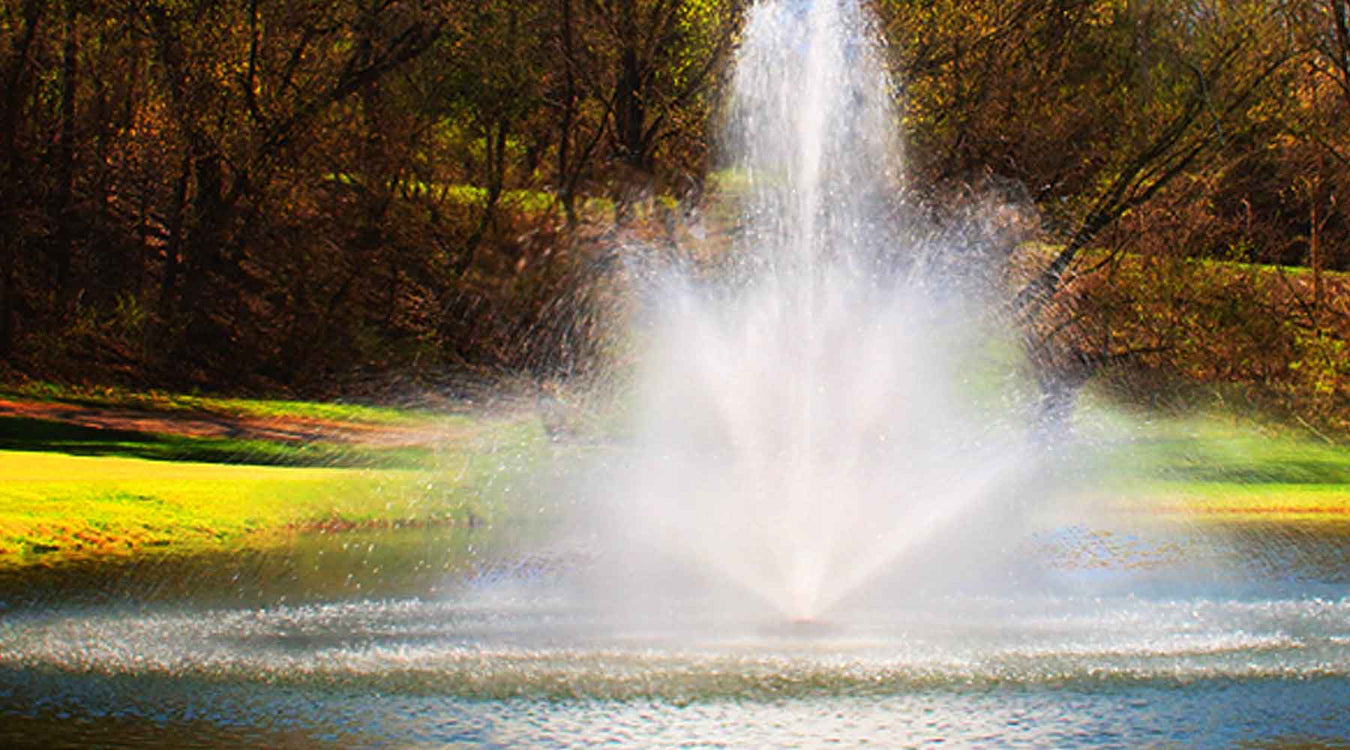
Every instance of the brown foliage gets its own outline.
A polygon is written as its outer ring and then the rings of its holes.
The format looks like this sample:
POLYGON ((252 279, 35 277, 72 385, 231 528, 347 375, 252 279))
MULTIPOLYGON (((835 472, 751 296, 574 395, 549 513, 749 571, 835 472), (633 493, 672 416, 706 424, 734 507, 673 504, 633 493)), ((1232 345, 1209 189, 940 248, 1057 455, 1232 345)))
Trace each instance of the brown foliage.
MULTIPOLYGON (((745 4, 740 0, 395 0, 377 3, 5 0, 0 5, 0 356, 9 368, 43 377, 105 377, 162 385, 324 391, 392 373, 435 379, 442 372, 564 374, 584 370, 604 344, 603 311, 613 307, 611 224, 642 233, 645 205, 692 208, 702 196, 726 66, 745 4)), ((1314 394, 1341 393, 1337 348, 1345 339, 1343 270, 1350 262, 1346 191, 1350 189, 1350 37, 1345 0, 1182 2, 874 0, 903 94, 910 188, 935 203, 979 185, 1016 186, 1052 252, 1035 253, 1013 301, 1048 389, 1087 378, 1104 364, 1148 368, 1189 380, 1269 383, 1314 394), (1202 259, 1308 265, 1312 274, 1211 264, 1202 259)))
POLYGON ((1035 329, 1056 374, 1088 361, 1083 380, 1100 372, 1111 387, 1132 401, 1177 406, 1216 398, 1242 401, 1244 408, 1300 422, 1327 433, 1350 433, 1350 274, 1327 274, 1323 301, 1318 304, 1311 270, 1196 257, 1176 252, 1176 246, 1209 247, 1232 231, 1204 202, 1175 197, 1175 202, 1132 217, 1122 229, 1131 251, 1096 251, 1085 256, 1090 265, 1068 281, 1035 329))

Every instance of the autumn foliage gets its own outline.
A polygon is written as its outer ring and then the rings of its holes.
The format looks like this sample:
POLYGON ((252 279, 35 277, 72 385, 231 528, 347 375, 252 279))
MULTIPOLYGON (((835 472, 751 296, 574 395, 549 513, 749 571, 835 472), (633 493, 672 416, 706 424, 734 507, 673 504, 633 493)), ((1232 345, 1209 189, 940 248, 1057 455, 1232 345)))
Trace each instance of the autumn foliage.
MULTIPOLYGON (((391 376, 433 379, 446 372, 556 376, 583 371, 596 353, 626 231, 677 243, 716 183, 720 103, 747 1, 729 0, 2 0, 0 24, 0 355, 9 374, 189 387, 328 392, 391 376)), ((1350 186, 1350 4, 1343 1, 981 0, 974 2, 873 0, 877 28, 895 76, 908 173, 898 188, 932 205, 994 193, 1035 222, 1040 249, 1007 300, 1048 383, 1074 381, 1072 370, 1129 364, 1187 379, 1264 381, 1331 398, 1350 398, 1341 354, 1347 338, 1344 271, 1350 267, 1345 195, 1350 186)))

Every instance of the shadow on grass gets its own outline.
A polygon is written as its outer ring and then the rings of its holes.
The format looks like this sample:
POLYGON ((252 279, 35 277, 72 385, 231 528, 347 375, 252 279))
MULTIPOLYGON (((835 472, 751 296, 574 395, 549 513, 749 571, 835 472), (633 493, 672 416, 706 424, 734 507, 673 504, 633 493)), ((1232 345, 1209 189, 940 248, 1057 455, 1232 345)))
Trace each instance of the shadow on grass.
POLYGON ((1332 485, 1343 484, 1350 486, 1350 450, 1311 443, 1282 440, 1210 441, 1191 439, 1164 439, 1140 443, 1141 455, 1148 470, 1156 476, 1178 482, 1246 484, 1332 485))
POLYGON ((288 466, 333 467, 370 467, 389 468, 425 466, 432 456, 430 449, 416 446, 381 447, 346 445, 316 442, 288 442, 207 437, 190 437, 157 433, 91 427, 47 420, 0 416, 0 450, 47 452, 57 452, 82 456, 115 456, 170 461, 288 466))
POLYGON ((1279 465, 1234 463, 1226 465, 1173 465, 1162 468, 1161 472, 1166 478, 1176 481, 1214 483, 1258 484, 1313 484, 1317 485, 1340 484, 1350 485, 1350 466, 1330 461, 1306 460, 1292 460, 1279 465))

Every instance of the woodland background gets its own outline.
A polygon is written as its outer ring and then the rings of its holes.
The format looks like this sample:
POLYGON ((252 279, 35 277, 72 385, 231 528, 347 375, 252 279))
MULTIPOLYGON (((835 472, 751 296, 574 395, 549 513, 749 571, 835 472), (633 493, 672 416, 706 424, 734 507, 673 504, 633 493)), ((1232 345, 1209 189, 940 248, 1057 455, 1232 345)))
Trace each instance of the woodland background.
MULTIPOLYGON (((716 207, 736 186, 715 152, 728 70, 747 2, 730 0, 2 0, 0 29, 0 378, 326 396, 465 375, 552 378, 581 374, 594 363, 621 256, 635 239, 676 249, 735 232, 735 216, 716 207)), ((873 0, 894 81, 906 151, 905 200, 941 218, 976 212, 998 225, 985 235, 1011 260, 1007 301, 1047 394, 1070 392, 1099 373, 1136 399, 1179 398, 1200 387, 1290 414, 1321 431, 1350 429, 1350 225, 1350 3, 1345 0, 873 0)))

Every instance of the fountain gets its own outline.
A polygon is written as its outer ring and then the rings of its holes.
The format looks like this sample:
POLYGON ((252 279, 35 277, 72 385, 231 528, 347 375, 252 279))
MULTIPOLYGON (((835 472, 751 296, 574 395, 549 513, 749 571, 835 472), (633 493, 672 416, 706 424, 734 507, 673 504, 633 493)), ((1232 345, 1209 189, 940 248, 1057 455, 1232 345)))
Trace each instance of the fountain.
MULTIPOLYGON (((979 300, 979 281, 991 276, 971 247, 955 247, 915 219, 900 224, 889 210, 900 191, 892 91, 862 8, 855 2, 759 3, 750 12, 731 90, 728 172, 743 180, 744 239, 734 251, 739 264, 721 283, 697 285, 678 272, 655 272, 657 309, 638 377, 637 449, 625 484, 611 494, 619 501, 604 511, 633 533, 631 548, 660 550, 714 581, 727 580, 789 619, 815 619, 959 522, 971 529, 975 518, 1007 520, 1008 488, 1035 471, 1037 461, 1016 425, 1025 422, 1005 384, 984 377, 998 331, 979 300)), ((640 560, 608 567, 640 570, 640 560)))
MULTIPOLYGON (((556 471, 511 493, 542 510, 557 500, 557 555, 546 539, 487 546, 470 565, 432 528, 413 537, 312 540, 325 548, 273 564, 234 560, 134 572, 93 598, 0 610, 0 744, 104 745, 307 746, 817 746, 827 744, 1042 746, 1335 744, 1350 736, 1350 551, 1343 532, 1220 536, 1201 528, 1095 517, 1062 480, 1074 450, 1032 439, 1028 406, 1002 352, 1014 351, 986 299, 996 274, 973 245, 895 213, 898 167, 890 86, 858 0, 760 0, 749 12, 729 106, 726 173, 744 207, 744 228, 725 276, 710 280, 654 262, 635 266, 654 299, 633 335, 643 352, 629 390, 633 425, 604 448, 560 453, 556 471), (333 584, 295 587, 297 560, 325 569, 333 584), (376 544, 395 548, 370 568, 376 544)), ((472 544, 503 530, 457 529, 472 544)))

